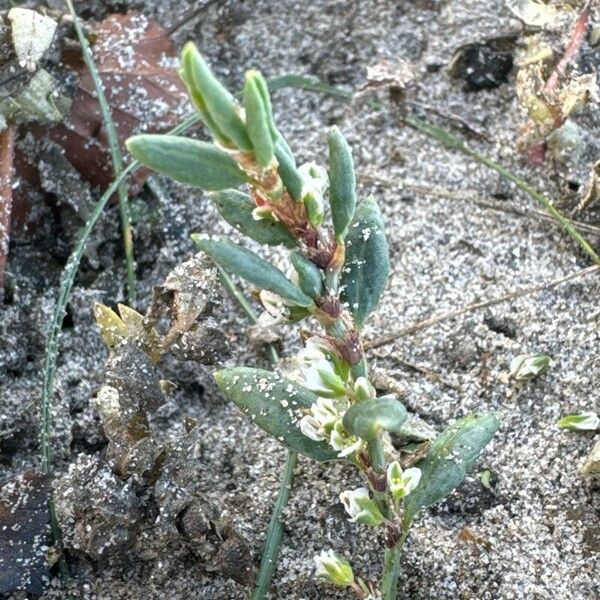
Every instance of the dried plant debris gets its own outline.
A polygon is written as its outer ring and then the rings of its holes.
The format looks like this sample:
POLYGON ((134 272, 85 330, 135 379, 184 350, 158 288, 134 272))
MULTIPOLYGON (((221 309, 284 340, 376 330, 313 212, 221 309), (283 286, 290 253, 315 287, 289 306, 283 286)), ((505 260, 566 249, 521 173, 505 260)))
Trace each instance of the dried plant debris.
POLYGON ((164 354, 170 353, 180 359, 197 361, 203 364, 214 364, 228 352, 228 342, 210 315, 220 296, 220 286, 216 269, 206 257, 199 253, 170 272, 162 284, 154 287, 151 303, 145 316, 122 304, 118 306, 119 314, 104 305, 97 304, 94 309, 102 337, 109 348, 113 350, 126 340, 136 343, 150 358, 153 364, 157 363, 164 354))
POLYGON ((533 27, 545 27, 555 25, 558 15, 558 9, 551 4, 535 0, 513 0, 508 3, 511 11, 526 24, 533 27))
POLYGON ((600 440, 594 446, 589 454, 586 459, 580 471, 582 475, 587 476, 600 476, 600 440))
POLYGON ((49 489, 47 476, 35 471, 29 471, 4 484, 0 491, 0 594, 8 594, 19 591, 40 595, 48 580, 47 556, 48 552, 47 527, 49 517, 48 510, 49 489))
MULTIPOLYGON (((60 165, 55 156, 48 162, 47 147, 59 148, 66 171, 78 173, 87 185, 106 187, 113 178, 108 142, 91 76, 81 57, 81 51, 70 20, 57 11, 50 11, 46 14, 30 9, 15 8, 11 10, 5 25, 0 24, 0 131, 9 123, 20 124, 15 146, 15 206, 22 206, 25 215, 31 211, 31 198, 37 196, 63 203, 67 195, 46 176, 49 168, 60 165), (35 38, 26 35, 32 29, 46 32, 35 38)), ((120 141, 139 131, 161 131, 176 125, 188 111, 184 85, 176 75, 177 58, 175 49, 160 24, 138 13, 130 12, 124 15, 109 15, 101 23, 85 23, 120 141)), ((143 168, 134 175, 131 184, 136 192, 149 174, 143 168)), ((97 261, 92 247, 88 257, 97 266, 97 261)), ((81 197, 80 193, 73 195, 72 207, 81 197)), ((85 212, 83 204, 78 210, 85 212)))
POLYGON ((215 571, 242 584, 250 584, 255 576, 251 548, 224 512, 226 508, 218 499, 203 494, 202 435, 192 420, 186 420, 187 431, 174 440, 165 440, 151 423, 152 417, 175 384, 158 379, 157 364, 167 352, 204 364, 225 359, 227 350, 226 340, 209 316, 219 292, 216 270, 206 258, 196 255, 170 272, 163 284, 155 288, 151 304, 145 316, 124 305, 118 305, 118 313, 103 305, 96 305, 94 311, 101 334, 109 350, 104 384, 93 399, 108 443, 104 456, 80 456, 56 485, 58 516, 65 532, 65 546, 91 559, 124 566, 131 560, 141 561, 148 568, 162 570, 165 561, 184 561, 191 556, 205 571, 215 571), (189 341, 189 335, 195 336, 193 345, 189 341))
POLYGON ((9 10, 6 25, 0 24, 0 83, 0 114, 4 122, 23 123, 33 121, 47 123, 59 121, 65 117, 71 106, 69 87, 72 78, 60 77, 59 72, 61 38, 64 34, 64 27, 59 28, 58 20, 31 9, 18 7, 9 10))
POLYGON ((596 202, 600 197, 600 160, 594 164, 589 175, 589 179, 584 192, 580 205, 578 206, 578 210, 580 211, 584 210, 596 202))
POLYGON ((146 327, 159 327, 165 316, 169 318, 169 323, 159 342, 160 352, 170 351, 181 358, 200 361, 204 364, 214 364, 215 359, 226 350, 226 341, 211 321, 205 318, 199 321, 200 316, 208 317, 220 293, 220 285, 217 272, 212 262, 203 253, 199 253, 177 267, 168 275, 163 284, 154 288, 151 305, 144 320, 146 327))
POLYGON ((92 558, 97 559, 104 555, 117 552, 132 543, 136 525, 143 515, 141 502, 136 493, 133 482, 124 482, 115 475, 107 464, 98 456, 79 455, 66 474, 58 478, 54 486, 56 508, 62 528, 65 547, 85 554, 92 558))
MULTIPOLYGON (((119 139, 122 143, 130 134, 144 130, 162 131, 175 125, 187 111, 185 89, 176 74, 176 50, 160 24, 137 12, 113 14, 91 28, 94 42, 92 47, 94 59, 104 85, 119 139)), ((64 61, 78 76, 78 83, 73 96, 73 108, 65 121, 50 132, 51 138, 62 144, 69 161, 94 185, 108 186, 113 177, 112 170, 105 167, 110 161, 107 139, 91 76, 81 58, 80 51, 77 47, 62 54, 64 61)), ((136 175, 137 184, 144 182, 147 172, 136 175)))
POLYGON ((593 179, 593 165, 597 162, 600 149, 597 141, 599 124, 594 116, 598 110, 600 96, 595 65, 597 61, 593 41, 594 24, 600 17, 600 9, 592 3, 582 2, 575 7, 553 0, 546 3, 523 0, 511 8, 527 27, 523 48, 516 60, 519 68, 516 80, 516 90, 519 101, 528 118, 522 129, 518 147, 532 162, 540 164, 550 159, 560 166, 565 180, 580 191, 579 210, 583 210, 593 201, 596 194, 594 187, 589 185, 590 173, 593 179))
POLYGON ((109 444, 106 456, 117 475, 124 478, 134 477, 139 483, 152 484, 160 474, 167 450, 152 440, 148 419, 165 401, 165 391, 171 387, 170 382, 161 382, 155 369, 156 364, 168 351, 177 357, 203 364, 211 364, 225 357, 228 349, 226 339, 208 316, 219 293, 216 269, 205 257, 198 254, 168 274, 164 283, 154 288, 151 304, 145 316, 126 306, 119 304, 119 315, 104 305, 96 304, 94 311, 101 334, 110 351, 106 367, 106 380, 95 400, 109 444))
POLYGON ((9 11, 8 18, 12 28, 12 38, 19 65, 29 71, 34 72, 37 68, 38 64, 52 43, 57 27, 57 21, 32 9, 15 7, 9 11))

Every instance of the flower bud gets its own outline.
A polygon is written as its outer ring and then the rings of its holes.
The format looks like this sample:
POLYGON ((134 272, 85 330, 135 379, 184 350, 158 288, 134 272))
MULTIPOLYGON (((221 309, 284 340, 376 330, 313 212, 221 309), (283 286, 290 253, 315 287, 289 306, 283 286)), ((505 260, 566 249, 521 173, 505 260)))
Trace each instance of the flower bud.
POLYGON ((410 468, 403 471, 398 461, 394 461, 388 466, 387 473, 387 480, 390 491, 392 495, 395 499, 401 499, 405 497, 418 486, 421 478, 421 469, 414 467, 410 468))
POLYGON ((316 196, 322 198, 329 185, 327 170, 313 162, 309 162, 302 165, 297 169, 303 183, 303 187, 302 194, 312 193, 316 196))
POLYGON ((559 420, 558 425, 559 427, 573 431, 596 431, 600 426, 600 419, 596 413, 589 411, 568 415, 559 420))
POLYGON ((305 207, 308 220, 313 226, 319 228, 323 221, 325 212, 324 200, 323 198, 328 186, 328 178, 327 171, 315 163, 304 163, 298 168, 298 172, 302 180, 302 197, 305 207))
POLYGON ((320 227, 324 218, 324 205, 323 198, 317 195, 313 192, 309 192, 303 196, 303 200, 308 221, 316 228, 320 227))
POLYGON ((333 550, 326 551, 322 550, 320 555, 315 555, 314 559, 316 567, 316 575, 327 580, 334 585, 342 587, 346 587, 352 584, 354 580, 352 568, 348 561, 334 552, 333 550))
POLYGON ((344 382, 335 369, 332 363, 326 359, 320 359, 313 363, 306 371, 304 375, 305 382, 305 386, 316 394, 325 398, 329 398, 342 397, 346 395, 346 390, 344 382))
POLYGON ((255 221, 266 220, 274 220, 273 210, 270 206, 265 205, 261 206, 258 206, 252 210, 252 216, 255 221))
POLYGON ((376 397, 376 392, 374 388, 367 379, 368 378, 362 376, 357 378, 354 385, 354 390, 358 401, 362 401, 371 400, 376 397))
POLYGON ((340 499, 351 518, 350 521, 361 523, 370 526, 378 526, 385 520, 376 503, 369 497, 369 492, 367 488, 361 487, 353 491, 347 490, 340 494, 340 499))

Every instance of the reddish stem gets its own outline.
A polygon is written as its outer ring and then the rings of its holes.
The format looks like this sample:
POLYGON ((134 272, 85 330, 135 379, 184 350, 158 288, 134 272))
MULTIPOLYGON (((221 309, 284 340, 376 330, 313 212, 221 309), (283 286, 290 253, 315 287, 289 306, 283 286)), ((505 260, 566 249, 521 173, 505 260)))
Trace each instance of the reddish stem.
POLYGON ((14 154, 14 144, 15 130, 14 126, 9 124, 0 134, 0 299, 2 299, 4 294, 4 279, 8 258, 12 204, 12 173, 14 154))
POLYGON ((588 0, 581 13, 575 25, 570 42, 562 58, 557 65, 555 69, 547 81, 545 87, 545 92, 550 92, 554 91, 558 84, 560 78, 565 72, 569 64, 575 60, 586 36, 589 17, 588 9, 590 4, 590 0, 588 0))

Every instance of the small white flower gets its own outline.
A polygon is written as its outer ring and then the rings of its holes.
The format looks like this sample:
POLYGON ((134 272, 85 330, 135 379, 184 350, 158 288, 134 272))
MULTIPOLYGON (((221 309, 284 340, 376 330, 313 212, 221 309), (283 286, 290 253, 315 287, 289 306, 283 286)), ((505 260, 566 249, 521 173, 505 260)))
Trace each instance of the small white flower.
POLYGON ((362 447, 363 443, 361 439, 348 433, 344 427, 341 419, 334 424, 330 434, 329 442, 333 449, 339 452, 338 457, 342 458, 351 454, 357 451, 362 447))
POLYGON ((532 379, 546 371, 548 368, 551 358, 550 356, 542 354, 533 354, 529 355, 520 355, 514 358, 510 363, 509 369, 511 376, 518 380, 523 380, 532 379))
POLYGON ((559 420, 558 425, 559 427, 574 431, 596 431, 600 426, 600 419, 596 413, 589 411, 568 415, 559 420))
POLYGON ((300 361, 303 362, 306 367, 321 359, 327 359, 336 355, 336 349, 327 339, 317 336, 312 336, 305 341, 305 346, 300 351, 297 356, 300 361))
POLYGON ((321 423, 311 415, 306 415, 300 419, 299 423, 299 427, 302 433, 309 438, 315 441, 321 441, 327 438, 321 432, 321 423))
POLYGON ((340 499, 351 518, 351 522, 356 522, 372 526, 378 526, 385 520, 376 503, 369 497, 369 493, 368 488, 362 487, 352 491, 346 490, 340 494, 340 499))
POLYGON ((300 420, 299 427, 302 433, 311 439, 318 441, 327 440, 329 437, 333 428, 337 422, 341 420, 341 416, 332 399, 324 398, 318 398, 316 402, 310 407, 311 414, 303 416, 300 420))
POLYGON ((414 467, 410 468, 403 471, 398 461, 394 461, 387 467, 387 480, 390 491, 393 497, 397 499, 401 499, 405 497, 418 486, 421 478, 421 469, 414 467))
POLYGON ((326 551, 322 550, 320 555, 314 555, 314 560, 316 567, 316 576, 323 578, 335 585, 342 587, 346 587, 352 584, 354 580, 352 568, 348 561, 342 557, 336 554, 333 550, 326 551))

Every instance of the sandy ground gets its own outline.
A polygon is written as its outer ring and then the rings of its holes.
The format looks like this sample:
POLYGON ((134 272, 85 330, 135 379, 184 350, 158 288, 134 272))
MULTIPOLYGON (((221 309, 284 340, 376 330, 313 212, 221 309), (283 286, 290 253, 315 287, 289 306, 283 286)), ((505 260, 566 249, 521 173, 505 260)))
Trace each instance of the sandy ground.
MULTIPOLYGON (((408 386, 407 404, 437 427, 475 410, 499 410, 504 424, 472 475, 446 502, 422 515, 414 526, 404 554, 398 597, 416 600, 547 600, 591 600, 600 596, 600 498, 597 485, 578 476, 578 469, 596 438, 590 434, 567 434, 555 426, 560 415, 582 409, 598 410, 600 381, 597 357, 600 283, 590 276, 507 304, 449 321, 372 352, 372 361, 408 386), (508 365, 513 355, 541 351, 553 357, 550 371, 533 382, 516 384, 508 379, 508 365), (406 361, 439 374, 442 381, 405 366, 406 361), (491 471, 491 490, 482 487, 479 475, 484 468, 491 471)), ((277 120, 300 160, 324 162, 327 126, 337 122, 353 146, 361 195, 375 193, 387 222, 393 269, 388 290, 365 335, 375 337, 427 316, 565 275, 589 265, 589 261, 557 227, 535 218, 478 208, 470 200, 444 199, 411 191, 410 184, 473 192, 501 205, 505 202, 531 208, 530 201, 499 180, 496 175, 400 126, 395 107, 384 99, 378 109, 296 90, 285 90, 273 95, 277 120)), ((528 168, 514 146, 522 116, 515 97, 514 78, 492 90, 468 93, 444 71, 453 51, 462 44, 522 30, 502 1, 330 2, 291 1, 234 3, 212 7, 174 37, 177 44, 193 38, 221 76, 236 88, 245 68, 260 68, 268 77, 287 72, 310 74, 350 89, 364 82, 366 68, 383 58, 411 60, 422 75, 414 99, 456 114, 488 138, 470 142, 568 206, 564 182, 549 168, 528 168)), ((201 491, 219 500, 254 550, 257 563, 285 452, 218 396, 206 368, 165 366, 166 375, 178 378, 179 390, 154 423, 165 439, 181 436, 183 418, 189 414, 199 419, 203 449, 201 491)), ((271 597, 280 600, 309 600, 351 597, 314 581, 312 556, 323 548, 332 548, 350 557, 356 574, 377 580, 384 545, 368 531, 347 522, 337 494, 361 483, 352 469, 339 465, 317 465, 301 458, 285 519, 286 531, 271 597)), ((18 303, 5 307, 3 368, 11 383, 0 396, 0 407, 19 436, 19 446, 1 461, 7 476, 37 464, 34 408, 39 397, 43 336, 56 291, 60 264, 48 256, 43 241, 20 249, 11 266, 19 285, 18 303)), ((115 302, 123 297, 121 265, 107 260, 99 276, 82 275, 70 307, 70 327, 63 332, 57 380, 55 458, 58 472, 64 474, 80 453, 94 454, 101 445, 99 426, 89 401, 101 382, 105 353, 91 319, 92 301, 115 302)), ((76 597, 99 599, 157 598, 242 599, 248 593, 242 586, 214 575, 200 564, 176 558, 142 562, 114 556, 99 564, 79 557, 73 570, 76 597)), ((143 306, 150 290, 171 267, 190 253, 189 231, 225 231, 206 197, 162 180, 168 199, 153 204, 160 218, 158 227, 137 229, 143 306)), ((253 350, 238 350, 246 341, 246 325, 227 299, 217 313, 236 350, 230 362, 265 363, 253 350)), ((172 2, 145 5, 145 12, 170 26, 189 8, 172 2)), ((119 248, 115 209, 101 228, 111 255, 119 248)), ((295 349, 295 334, 285 333, 286 352, 295 349)), ((65 597, 55 580, 47 598, 65 597)))

